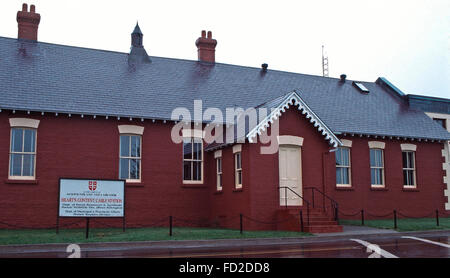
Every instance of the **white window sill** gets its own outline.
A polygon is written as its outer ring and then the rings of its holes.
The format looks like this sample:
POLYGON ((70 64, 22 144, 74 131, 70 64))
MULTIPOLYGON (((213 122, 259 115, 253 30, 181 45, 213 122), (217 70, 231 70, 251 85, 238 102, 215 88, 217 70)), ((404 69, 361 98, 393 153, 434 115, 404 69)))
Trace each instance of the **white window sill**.
POLYGON ((203 183, 202 179, 201 181, 199 181, 191 180, 193 181, 189 180, 183 180, 183 184, 203 184, 203 183))
POLYGON ((11 180, 35 180, 37 179, 33 176, 9 176, 8 179, 11 180))
POLYGON ((182 187, 189 188, 195 188, 202 187, 206 187, 206 186, 203 181, 183 181, 182 187))
POLYGON ((353 186, 350 184, 336 184, 336 187, 343 188, 349 188, 353 186))
POLYGON ((375 191, 388 191, 388 190, 385 185, 371 185, 371 186, 370 190, 375 191))

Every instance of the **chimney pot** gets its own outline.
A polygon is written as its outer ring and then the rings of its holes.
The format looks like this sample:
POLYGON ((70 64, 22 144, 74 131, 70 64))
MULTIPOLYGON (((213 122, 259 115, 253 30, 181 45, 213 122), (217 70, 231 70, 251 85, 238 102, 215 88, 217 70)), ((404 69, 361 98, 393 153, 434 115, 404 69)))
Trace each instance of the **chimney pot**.
POLYGON ((22 7, 22 11, 25 12, 29 11, 28 10, 28 5, 25 3, 23 3, 22 7))
POLYGON ((202 30, 201 35, 202 38, 206 38, 206 31, 204 30, 202 30))
POLYGON ((212 32, 210 31, 208 31, 207 36, 208 39, 211 39, 212 37, 212 32))
POLYGON ((30 11, 31 13, 35 13, 35 5, 31 5, 30 7, 30 11))
POLYGON ((267 71, 268 65, 267 63, 263 63, 261 66, 263 71, 267 71))
POLYGON ((347 76, 345 74, 341 74, 340 76, 340 80, 341 82, 345 82, 347 76))

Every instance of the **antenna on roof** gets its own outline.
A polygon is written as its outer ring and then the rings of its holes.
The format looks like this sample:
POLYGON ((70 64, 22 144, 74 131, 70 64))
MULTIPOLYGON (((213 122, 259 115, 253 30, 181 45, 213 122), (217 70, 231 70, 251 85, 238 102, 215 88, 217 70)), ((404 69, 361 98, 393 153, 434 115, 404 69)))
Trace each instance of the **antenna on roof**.
POLYGON ((322 45, 322 62, 323 76, 325 77, 329 77, 328 61, 328 57, 326 53, 324 51, 324 45, 322 45))

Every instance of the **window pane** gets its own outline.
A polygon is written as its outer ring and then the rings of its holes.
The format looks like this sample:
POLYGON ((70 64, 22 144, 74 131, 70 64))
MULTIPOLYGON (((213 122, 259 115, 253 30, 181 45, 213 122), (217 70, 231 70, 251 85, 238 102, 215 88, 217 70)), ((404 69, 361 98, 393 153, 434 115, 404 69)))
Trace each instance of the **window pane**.
POLYGON ((198 138, 194 138, 194 159, 198 160, 202 160, 202 139, 198 138))
POLYGON ((130 136, 131 138, 131 157, 140 157, 140 136, 130 136))
POLYGON ((335 152, 336 161, 336 165, 340 166, 341 164, 342 166, 342 157, 341 159, 342 155, 341 153, 342 149, 341 148, 337 148, 339 149, 335 152))
POLYGON ((408 152, 408 156, 409 168, 413 168, 415 167, 414 164, 414 152, 408 152))
POLYGON ((140 160, 138 159, 130 159, 130 175, 129 179, 140 179, 140 160))
POLYGON ((218 177, 218 186, 222 187, 222 174, 219 174, 218 177))
POLYGON ((383 155, 382 153, 383 151, 379 149, 371 149, 370 152, 370 165, 373 167, 383 167, 383 155))
POLYGON ((21 176, 22 162, 22 155, 18 154, 11 154, 10 161, 10 176, 21 176))
POLYGON ((376 162, 375 164, 376 159, 375 155, 375 151, 374 149, 370 149, 370 166, 376 166, 376 162))
POLYGON ((238 184, 242 184, 242 171, 238 171, 238 184))
POLYGON ((343 148, 341 149, 342 159, 342 165, 347 166, 349 166, 349 149, 345 148, 343 148))
POLYGON ((377 184, 376 175, 376 169, 371 169, 371 184, 377 184))
POLYGON ((16 152, 22 152, 23 150, 22 146, 23 142, 23 129, 13 128, 12 130, 11 151, 16 152))
POLYGON ((190 164, 193 162, 189 161, 184 161, 183 170, 183 179, 186 180, 191 180, 191 169, 192 165, 190 164))
POLYGON ((217 172, 222 172, 222 163, 221 158, 218 158, 217 161, 217 172))
POLYGON ((414 152, 403 152, 402 154, 403 164, 403 168, 414 168, 414 152))
POLYGON ((120 156, 125 157, 131 156, 130 155, 130 136, 123 135, 121 136, 120 137, 120 156))
POLYGON ((35 132, 34 130, 26 129, 24 131, 24 152, 34 152, 35 150, 35 132))
POLYGON ((407 185, 415 185, 414 172, 413 170, 409 170, 407 171, 409 176, 409 182, 411 182, 407 185))
POLYGON ((122 179, 129 179, 129 159, 125 159, 121 158, 119 164, 119 178, 122 179))
POLYGON ((190 138, 186 138, 184 139, 183 140, 183 155, 184 159, 192 159, 192 142, 190 138))
POLYGON ((239 152, 235 154, 236 163, 235 166, 236 164, 236 169, 241 169, 241 153, 239 152))
POLYGON ((342 184, 349 184, 349 181, 348 168, 342 168, 342 184))
POLYGON ((405 170, 403 171, 404 181, 404 185, 415 185, 414 175, 414 171, 412 170, 405 170))
POLYGON ((343 184, 342 179, 342 170, 344 169, 340 168, 336 168, 336 183, 339 184, 343 184))
POLYGON ((408 168, 408 164, 407 161, 408 157, 407 152, 402 152, 402 156, 403 168, 408 168))
POLYGON ((403 180, 404 180, 403 184, 405 185, 409 185, 408 175, 407 170, 403 170, 403 180))
POLYGON ((383 154, 383 150, 378 150, 378 158, 377 162, 379 167, 383 167, 384 163, 383 154))
POLYGON ((382 185, 382 169, 371 169, 371 183, 374 185, 382 185))
POLYGON ((34 155, 23 155, 23 171, 22 175, 25 176, 34 176, 34 155))
POLYGON ((200 181, 202 177, 201 166, 201 162, 193 162, 193 180, 199 181, 199 179, 200 181))

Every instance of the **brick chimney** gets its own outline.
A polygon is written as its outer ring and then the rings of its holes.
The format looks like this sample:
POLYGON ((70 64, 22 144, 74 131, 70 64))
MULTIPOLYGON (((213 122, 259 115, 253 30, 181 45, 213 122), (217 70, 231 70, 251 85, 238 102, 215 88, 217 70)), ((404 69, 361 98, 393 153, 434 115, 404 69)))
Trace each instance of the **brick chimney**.
POLYGON ((18 33, 18 39, 22 39, 31 40, 37 41, 38 26, 40 22, 40 14, 35 13, 35 5, 30 5, 30 10, 28 13, 28 6, 25 2, 22 6, 22 11, 17 11, 18 33))
POLYGON ((198 49, 198 61, 214 63, 215 61, 215 48, 218 42, 214 39, 212 39, 212 32, 209 30, 206 36, 206 31, 204 29, 201 33, 201 37, 198 38, 195 43, 198 49))

